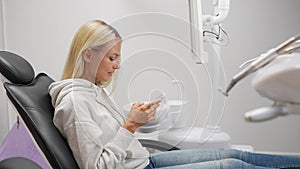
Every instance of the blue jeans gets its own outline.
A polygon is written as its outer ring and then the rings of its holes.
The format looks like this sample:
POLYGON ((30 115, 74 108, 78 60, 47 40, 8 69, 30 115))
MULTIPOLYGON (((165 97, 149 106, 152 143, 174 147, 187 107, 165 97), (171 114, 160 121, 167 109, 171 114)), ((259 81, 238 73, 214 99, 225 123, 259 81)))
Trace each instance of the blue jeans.
POLYGON ((184 150, 170 151, 151 154, 149 158, 150 164, 144 169, 151 169, 155 168, 164 169, 236 169, 246 169, 250 168, 253 169, 282 168, 300 168, 300 158, 291 157, 274 155, 262 154, 253 153, 230 149, 194 149, 190 150, 184 150))

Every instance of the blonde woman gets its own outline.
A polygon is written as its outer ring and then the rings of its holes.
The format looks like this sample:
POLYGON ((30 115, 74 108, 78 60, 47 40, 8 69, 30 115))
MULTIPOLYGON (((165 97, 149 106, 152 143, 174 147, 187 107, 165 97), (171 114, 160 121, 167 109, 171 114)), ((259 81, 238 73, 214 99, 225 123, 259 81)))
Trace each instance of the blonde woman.
POLYGON ((127 118, 123 115, 104 88, 111 83, 114 83, 113 76, 120 67, 120 52, 122 40, 119 34, 114 28, 102 21, 98 20, 92 20, 82 25, 74 36, 64 70, 62 80, 52 83, 49 88, 49 91, 55 111, 53 122, 58 129, 66 139, 80 168, 85 169, 119 169, 123 168, 132 169, 155 168, 176 168, 180 169, 193 168, 259 168, 300 167, 300 159, 288 157, 249 153, 235 150, 224 150, 220 149, 210 150, 181 150, 154 154, 150 154, 139 142, 135 137, 134 134, 138 127, 155 120, 156 110, 160 103, 160 100, 155 100, 147 104, 140 102, 133 104, 127 118))

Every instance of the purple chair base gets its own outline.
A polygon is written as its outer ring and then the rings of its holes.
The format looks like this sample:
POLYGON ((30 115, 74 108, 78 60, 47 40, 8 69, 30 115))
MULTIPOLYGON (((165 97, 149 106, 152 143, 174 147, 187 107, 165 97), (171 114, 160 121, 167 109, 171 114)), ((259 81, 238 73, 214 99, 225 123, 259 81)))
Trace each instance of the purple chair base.
POLYGON ((23 124, 23 123, 18 124, 16 123, 9 132, 8 134, 2 143, 0 147, 0 161, 1 161, 8 158, 15 157, 24 157, 30 159, 36 163, 44 169, 51 169, 51 168, 39 151, 39 150, 32 139, 30 135, 23 124))

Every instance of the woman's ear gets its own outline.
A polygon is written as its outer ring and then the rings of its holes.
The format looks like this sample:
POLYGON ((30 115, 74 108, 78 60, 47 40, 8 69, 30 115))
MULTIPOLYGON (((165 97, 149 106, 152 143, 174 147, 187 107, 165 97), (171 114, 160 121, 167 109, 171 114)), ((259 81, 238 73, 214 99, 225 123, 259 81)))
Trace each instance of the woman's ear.
POLYGON ((92 59, 92 49, 90 48, 88 48, 84 50, 83 53, 82 58, 83 56, 84 61, 90 63, 92 59))

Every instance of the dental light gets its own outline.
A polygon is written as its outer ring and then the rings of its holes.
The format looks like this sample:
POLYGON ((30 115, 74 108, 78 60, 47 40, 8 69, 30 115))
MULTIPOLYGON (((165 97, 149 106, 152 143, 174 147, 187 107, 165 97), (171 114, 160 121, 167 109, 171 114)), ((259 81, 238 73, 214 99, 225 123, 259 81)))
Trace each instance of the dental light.
MULTIPOLYGON (((300 114, 300 53, 292 53, 296 51, 294 50, 300 49, 300 35, 291 38, 274 48, 261 55, 261 56, 251 60, 249 66, 245 68, 240 72, 233 77, 226 89, 223 93, 226 96, 228 96, 229 91, 241 80, 250 74, 256 71, 256 74, 252 81, 252 85, 258 93, 262 96, 274 101, 273 105, 269 107, 265 107, 257 109, 250 111, 245 114, 245 119, 249 121, 263 121, 271 119, 279 116, 291 114, 300 114)), ((248 61, 242 65, 248 64, 250 62, 248 61)))
POLYGON ((263 67, 270 62, 279 55, 285 54, 286 53, 290 53, 299 48, 300 46, 296 44, 295 46, 290 46, 296 43, 300 43, 300 35, 297 36, 293 37, 292 37, 275 48, 271 49, 257 58, 246 68, 241 71, 241 72, 234 76, 224 92, 222 93, 226 96, 228 96, 229 91, 234 87, 236 83, 248 75, 263 67))

